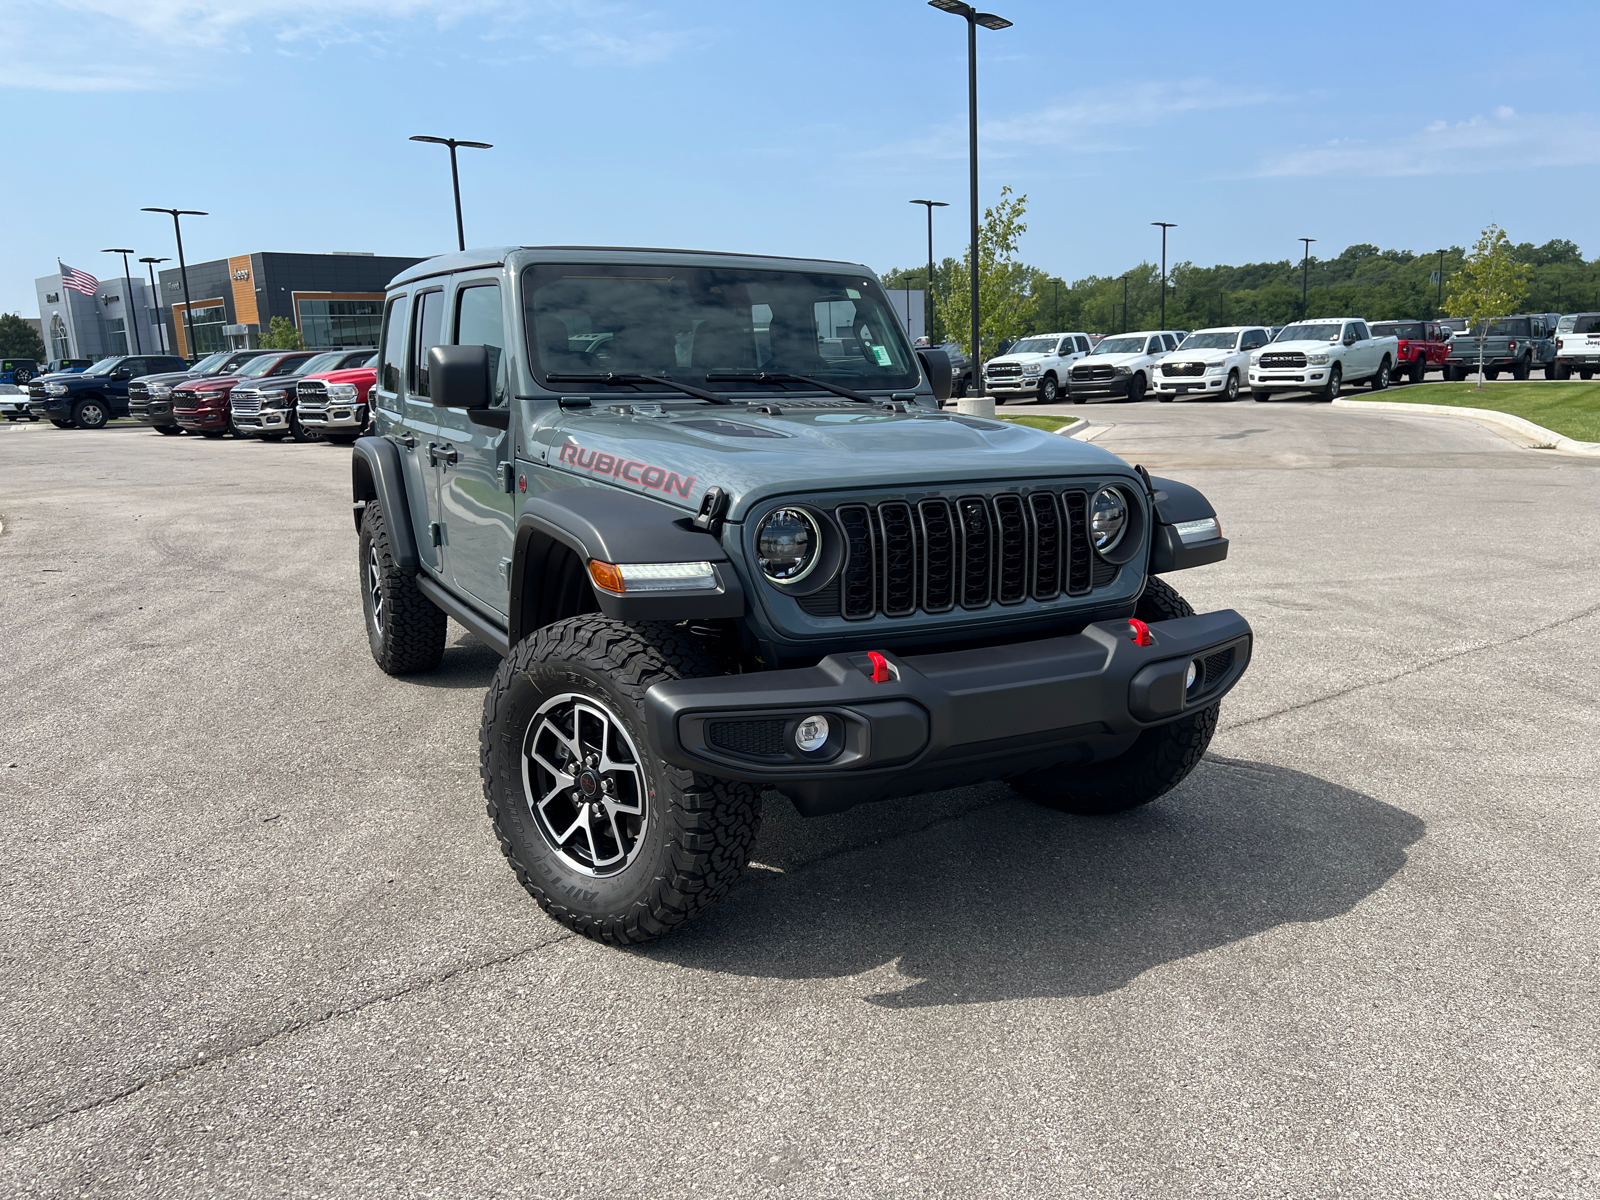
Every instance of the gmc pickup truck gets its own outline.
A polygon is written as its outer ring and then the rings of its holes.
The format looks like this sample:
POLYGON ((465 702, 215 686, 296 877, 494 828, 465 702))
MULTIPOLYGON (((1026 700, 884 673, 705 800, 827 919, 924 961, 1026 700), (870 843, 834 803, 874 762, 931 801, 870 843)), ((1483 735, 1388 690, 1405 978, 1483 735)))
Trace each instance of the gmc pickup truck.
POLYGON ((1362 318, 1338 318, 1301 321, 1284 327, 1274 342, 1251 354, 1249 384, 1255 401, 1268 401, 1274 391, 1310 391, 1329 402, 1338 396, 1342 383, 1366 381, 1374 391, 1387 388, 1398 353, 1398 339, 1392 335, 1378 337, 1362 318))
POLYGON ((1548 379, 1557 375, 1554 329, 1543 314, 1523 314, 1495 319, 1454 337, 1445 371, 1447 380, 1460 381, 1481 369, 1488 380, 1497 378, 1502 370, 1509 369, 1516 380, 1527 380, 1535 368, 1543 368, 1548 379))

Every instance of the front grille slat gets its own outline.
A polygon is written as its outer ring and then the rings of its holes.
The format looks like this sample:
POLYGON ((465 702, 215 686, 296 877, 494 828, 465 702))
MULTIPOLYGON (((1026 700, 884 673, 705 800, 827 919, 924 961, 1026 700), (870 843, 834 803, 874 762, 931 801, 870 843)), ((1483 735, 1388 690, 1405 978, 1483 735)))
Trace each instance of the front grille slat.
POLYGON ((1069 548, 1067 567, 1067 590, 1069 595, 1082 595, 1091 590, 1092 552, 1088 538, 1087 521, 1087 494, 1080 491, 1070 491, 1063 494, 1063 502, 1068 516, 1069 548))
POLYGON ((1028 497, 1028 509, 1031 519, 1033 546, 1032 595, 1037 600, 1049 600, 1059 595, 1061 590, 1061 574, 1065 545, 1065 531, 1055 495, 1048 492, 1035 492, 1028 497))
POLYGON ((994 544, 992 519, 988 506, 983 497, 963 497, 956 502, 960 540, 960 604, 966 608, 979 608, 987 606, 991 599, 994 544))
POLYGON ((903 502, 885 502, 877 508, 881 579, 882 583, 881 610, 887 616, 908 616, 915 612, 917 605, 917 550, 915 532, 910 505, 903 502))
POLYGON ((929 614, 950 611, 955 605, 955 583, 956 577, 954 524, 949 504, 943 500, 925 500, 917 506, 922 536, 923 607, 929 614))
POLYGON ((996 600, 1001 604, 1016 604, 1026 599, 1029 591, 1029 533, 1021 496, 1005 493, 992 498, 998 533, 996 544, 996 600))
POLYGON ((877 607, 877 595, 872 524, 868 508, 864 505, 846 505, 837 509, 835 515, 846 538, 847 559, 842 578, 842 615, 848 619, 864 619, 873 616, 877 607))

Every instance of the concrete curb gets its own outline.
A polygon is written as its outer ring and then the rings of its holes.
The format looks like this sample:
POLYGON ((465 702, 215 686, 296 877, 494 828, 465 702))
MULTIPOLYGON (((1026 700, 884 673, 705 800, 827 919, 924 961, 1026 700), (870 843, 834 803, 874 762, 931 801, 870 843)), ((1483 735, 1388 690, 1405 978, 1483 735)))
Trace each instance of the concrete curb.
POLYGON ((1580 442, 1517 416, 1495 410, 1430 404, 1349 399, 1340 397, 1332 401, 1333 406, 1372 411, 1446 416, 1469 419, 1515 432, 1533 440, 1538 447, 1547 447, 1570 454, 1600 457, 1600 442, 1580 442))

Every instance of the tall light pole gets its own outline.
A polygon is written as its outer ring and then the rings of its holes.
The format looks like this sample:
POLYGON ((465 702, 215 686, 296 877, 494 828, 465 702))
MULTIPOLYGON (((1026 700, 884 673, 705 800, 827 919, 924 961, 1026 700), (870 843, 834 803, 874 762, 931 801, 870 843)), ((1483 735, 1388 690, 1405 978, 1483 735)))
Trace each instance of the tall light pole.
POLYGON ((169 260, 164 257, 142 257, 138 260, 147 265, 149 276, 151 292, 154 299, 157 327, 161 336, 160 350, 165 353, 168 349, 165 338, 165 329, 158 287, 153 270, 154 265, 169 260))
POLYGON ((927 211, 927 288, 925 322, 925 332, 931 347, 933 343, 932 334, 932 322, 934 265, 932 211, 933 207, 949 207, 948 203, 922 199, 910 200, 910 203, 924 205, 927 211))
POLYGON ((979 219, 976 30, 978 25, 997 31, 1011 27, 1012 22, 993 14, 980 12, 962 0, 928 0, 930 6, 965 19, 968 24, 969 145, 970 221, 970 356, 976 395, 983 396, 983 378, 980 338, 979 285, 979 219))
POLYGON ((1439 259, 1438 282, 1436 304, 1436 316, 1442 309, 1442 287, 1444 272, 1444 263, 1445 249, 1442 248, 1438 250, 1439 259))
POLYGON ((1308 278, 1309 256, 1309 245, 1313 243, 1318 239, 1302 237, 1298 239, 1305 243, 1305 251, 1303 259, 1303 276, 1302 309, 1301 320, 1307 319, 1308 311, 1308 278))
POLYGON ((1128 294, 1129 278, 1126 273, 1122 278, 1124 295, 1122 306, 1122 328, 1120 332, 1125 333, 1127 332, 1126 326, 1128 322, 1128 294))
POLYGON ((125 323, 124 337, 125 347, 127 330, 126 325, 131 323, 133 328, 135 354, 142 354, 137 320, 132 315, 133 308, 130 276, 127 255, 135 252, 129 248, 109 248, 102 251, 104 253, 113 253, 121 255, 124 267, 125 297, 124 317, 125 323))
POLYGON ((1166 327, 1165 314, 1165 303, 1166 281, 1167 232, 1170 228, 1177 227, 1175 223, 1156 221, 1151 224, 1162 228, 1162 254, 1160 308, 1160 326, 1163 331, 1166 327))
POLYGON ((449 150, 458 237, 458 249, 464 252, 465 244, 457 160, 457 147, 492 149, 492 144, 474 141, 470 141, 424 135, 413 135, 409 140, 443 145, 447 146, 449 150))
POLYGON ((185 315, 187 331, 186 358, 194 356, 197 349, 194 340, 192 313, 192 304, 189 292, 181 235, 180 216, 185 215, 209 215, 208 213, 196 210, 183 210, 155 207, 145 207, 142 211, 165 213, 171 215, 173 220, 186 310, 185 315))

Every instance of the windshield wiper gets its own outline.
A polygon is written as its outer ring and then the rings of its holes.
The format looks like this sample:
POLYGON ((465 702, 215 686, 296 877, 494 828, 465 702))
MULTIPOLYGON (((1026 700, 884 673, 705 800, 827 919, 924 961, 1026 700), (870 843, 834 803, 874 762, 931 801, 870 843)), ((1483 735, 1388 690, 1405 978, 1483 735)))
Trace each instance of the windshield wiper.
POLYGON ((726 405, 733 402, 714 392, 679 382, 668 377, 636 373, 609 373, 556 373, 545 375, 548 382, 579 382, 600 383, 610 385, 637 386, 644 383, 659 384, 697 398, 713 403, 726 405))
POLYGON ((780 385, 791 382, 810 386, 843 397, 860 402, 876 404, 877 400, 871 396, 817 378, 784 372, 713 371, 706 375, 707 382, 743 382, 780 385))

